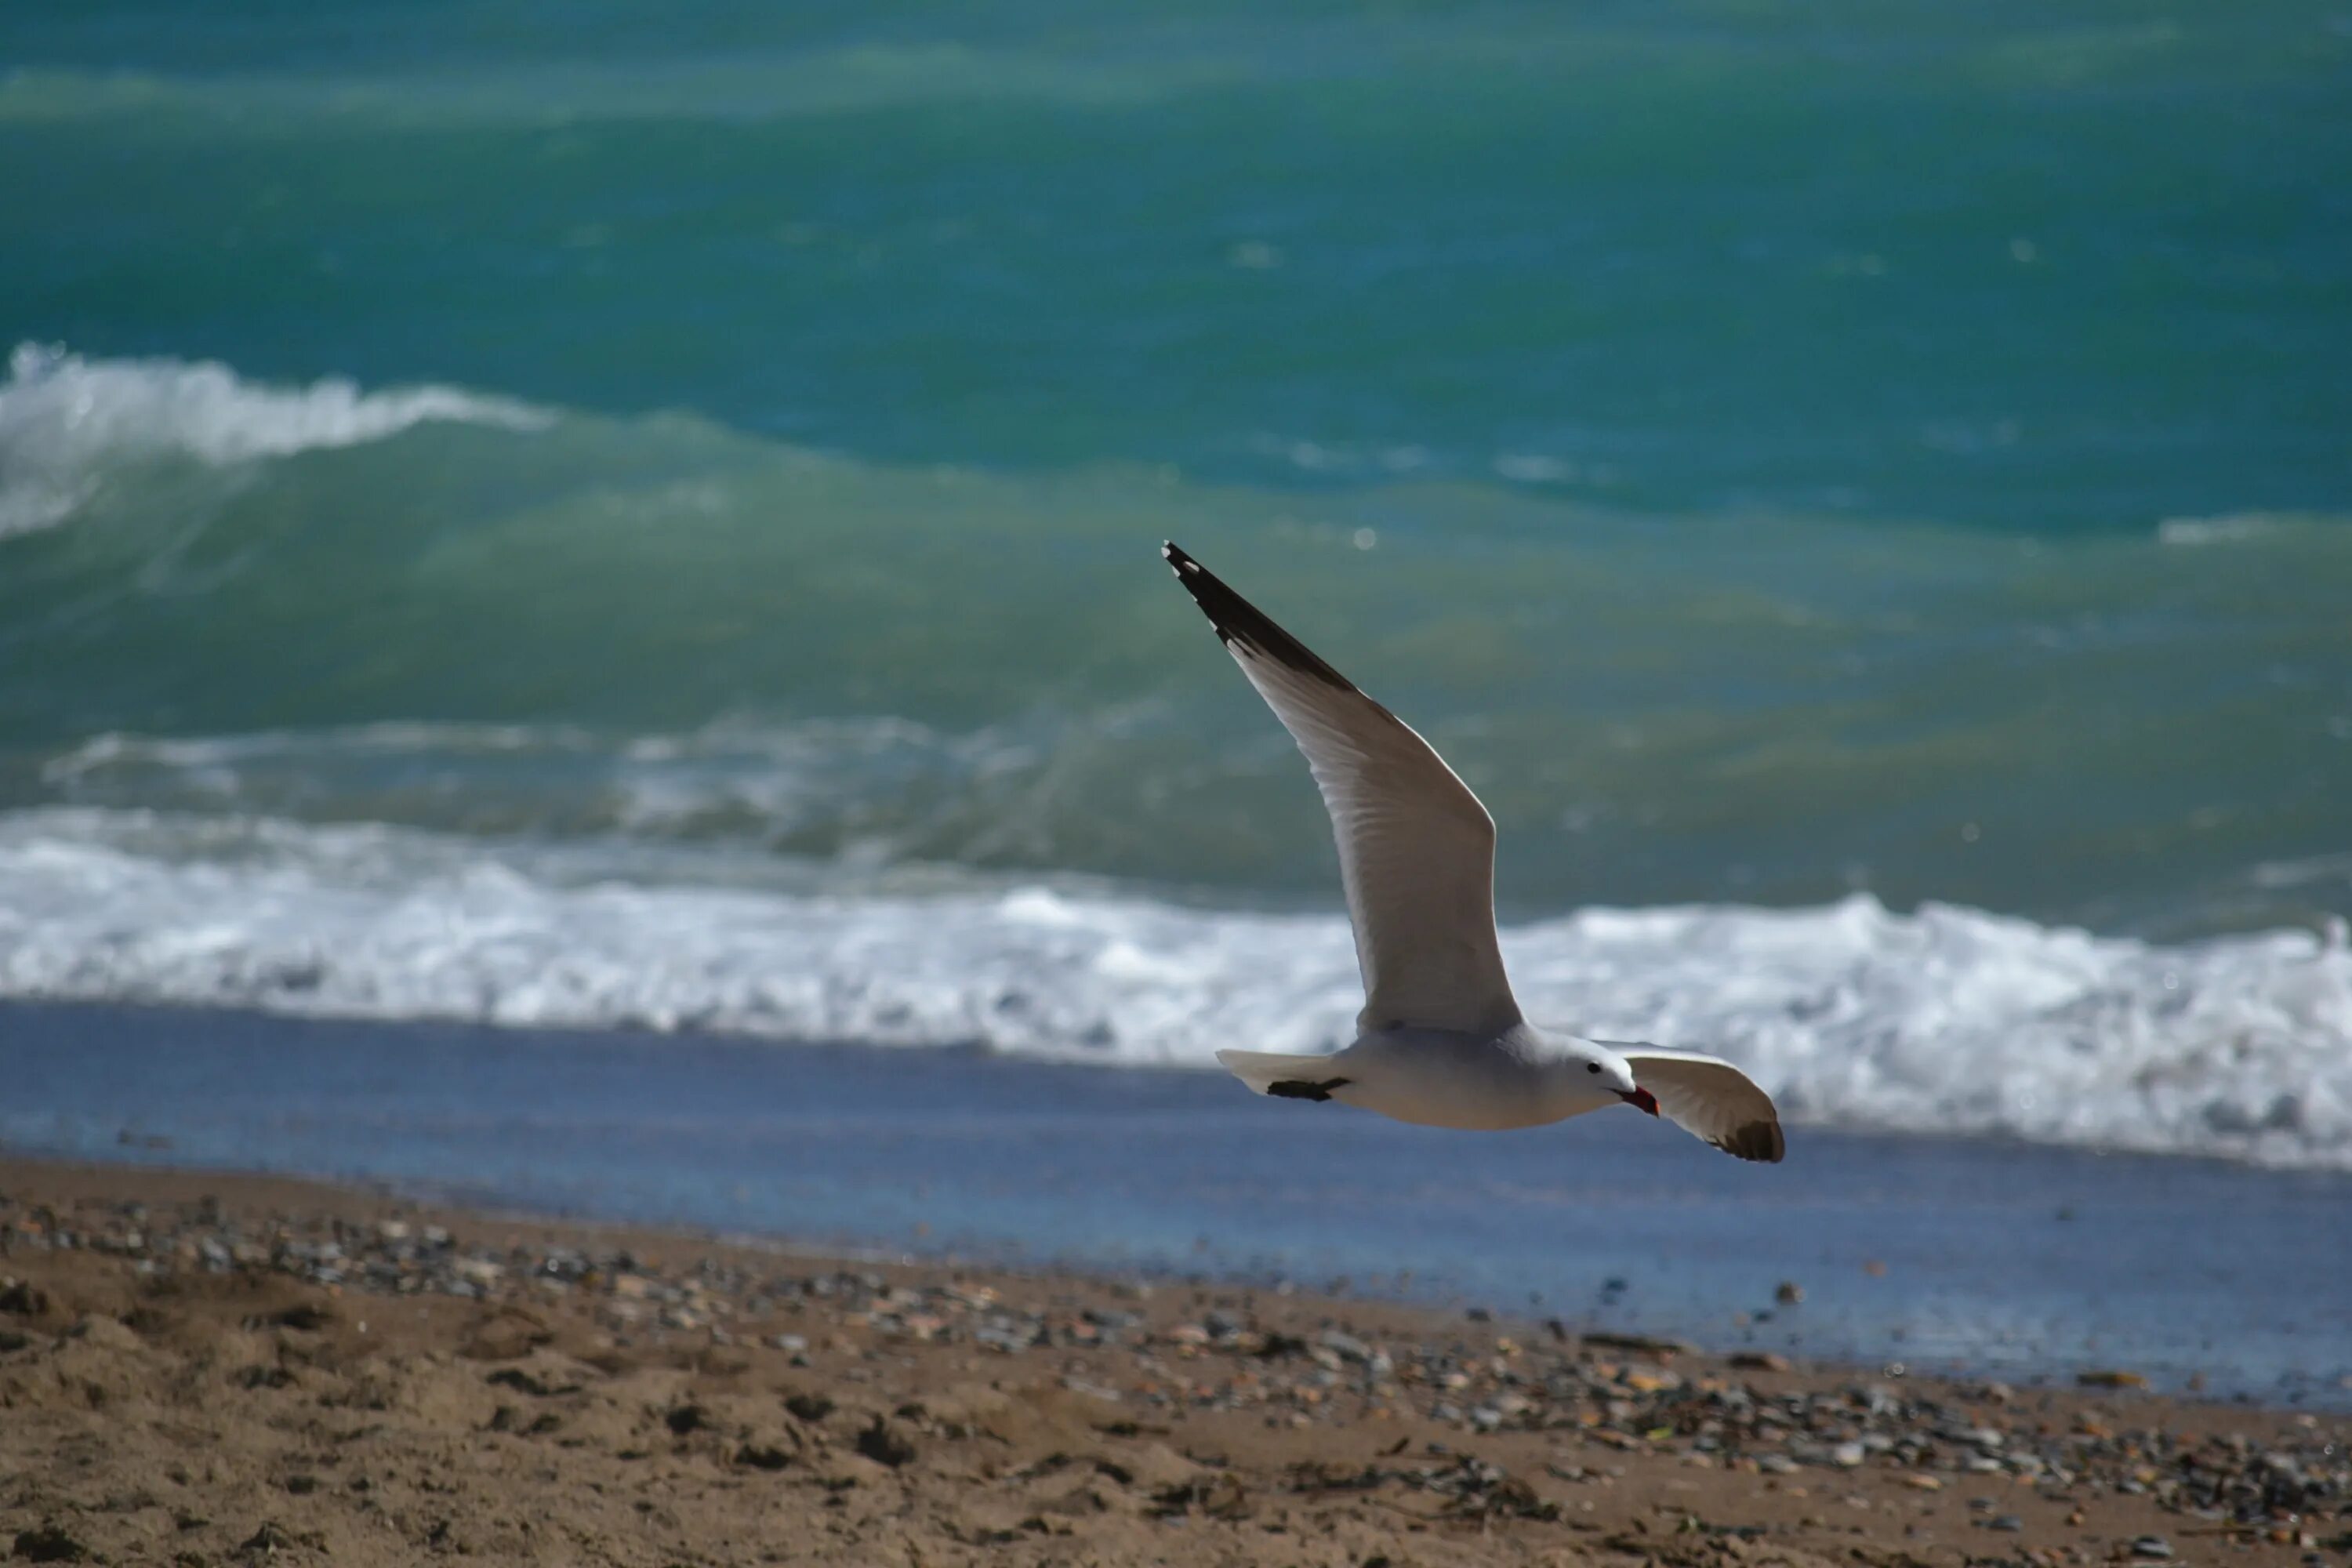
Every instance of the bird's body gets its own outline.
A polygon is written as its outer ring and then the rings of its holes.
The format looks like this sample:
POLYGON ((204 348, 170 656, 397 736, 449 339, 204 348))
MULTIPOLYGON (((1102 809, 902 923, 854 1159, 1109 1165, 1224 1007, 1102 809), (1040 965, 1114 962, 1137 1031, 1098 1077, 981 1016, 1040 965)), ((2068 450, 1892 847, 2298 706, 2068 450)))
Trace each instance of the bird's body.
POLYGON ((1785 1146, 1770 1099, 1733 1065, 1707 1056, 1551 1032, 1526 1022, 1510 991, 1496 941, 1492 907, 1493 822, 1475 795, 1421 737, 1171 542, 1162 552, 1230 652, 1304 752, 1333 822, 1366 994, 1356 1041, 1338 1053, 1318 1057, 1223 1049, 1219 1061, 1260 1094, 1353 1106, 1406 1122, 1480 1131, 1540 1126, 1623 1102, 1671 1121, 1743 1160, 1778 1162, 1785 1146))
POLYGON ((1621 1094, 1589 1072, 1576 1046, 1587 1043, 1547 1033, 1523 1022, 1497 1034, 1401 1027, 1370 1032, 1334 1056, 1309 1058, 1235 1051, 1220 1053, 1225 1066, 1255 1088, 1262 1076, 1268 1084, 1299 1081, 1301 1062, 1312 1062, 1322 1081, 1345 1080, 1327 1091, 1331 1100, 1412 1123, 1479 1131, 1499 1131, 1547 1124, 1621 1103, 1621 1094))

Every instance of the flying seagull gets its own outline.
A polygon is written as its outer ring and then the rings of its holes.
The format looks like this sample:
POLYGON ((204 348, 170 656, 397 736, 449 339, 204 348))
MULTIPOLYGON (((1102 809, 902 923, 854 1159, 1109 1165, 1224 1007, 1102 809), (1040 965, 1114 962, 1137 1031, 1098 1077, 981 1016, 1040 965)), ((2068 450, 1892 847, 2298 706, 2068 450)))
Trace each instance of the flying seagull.
POLYGON ((1715 1058, 1639 1043, 1583 1039, 1529 1025, 1514 1000, 1499 953, 1492 901, 1495 826, 1481 802, 1423 739, 1171 542, 1161 552, 1225 647, 1304 752, 1333 824, 1366 998, 1353 1044, 1328 1057, 1221 1049, 1219 1062, 1261 1095, 1356 1106, 1402 1121, 1466 1130, 1502 1130, 1546 1124, 1623 1102, 1667 1120, 1745 1161, 1780 1162, 1785 1143, 1771 1099, 1734 1065, 1715 1058))

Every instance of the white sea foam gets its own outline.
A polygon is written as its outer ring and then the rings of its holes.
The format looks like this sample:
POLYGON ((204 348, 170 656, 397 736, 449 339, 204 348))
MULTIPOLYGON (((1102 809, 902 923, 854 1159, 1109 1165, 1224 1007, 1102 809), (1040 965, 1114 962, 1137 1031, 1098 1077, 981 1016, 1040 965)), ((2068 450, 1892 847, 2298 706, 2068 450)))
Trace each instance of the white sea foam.
MULTIPOLYGON (((1338 916, 1222 912, 1071 888, 962 882, 922 895, 799 879, 755 888, 696 882, 580 849, 510 848, 405 830, 52 808, 0 816, 0 994, 239 1006, 312 1014, 470 1019, 502 1025, 724 1030, 773 1037, 908 1046, 975 1043, 999 1051, 1128 1065, 1206 1066, 1221 1045, 1297 1051, 1339 1044, 1359 1000, 1349 935, 1338 916)), ((1960 1132, 2352 1169, 2352 957, 2343 934, 2283 931, 2165 947, 1937 905, 1901 914, 1858 896, 1827 908, 1594 910, 1509 931, 1507 953, 1531 1015, 1598 1035, 1709 1046, 1746 1064, 1801 1122, 1960 1132)))
POLYGON ((1501 454, 1495 458, 1492 465, 1494 471, 1503 478, 1525 484, 1557 484, 1570 481, 1577 477, 1577 466, 1561 458, 1538 454, 1501 454))
POLYGON ((244 381, 225 364, 169 359, 91 360, 49 346, 24 342, 10 354, 8 380, 0 385, 0 537, 54 525, 70 516, 92 496, 110 464, 177 456, 216 466, 380 440, 427 421, 456 421, 525 429, 543 426, 550 416, 525 404, 430 384, 364 393, 350 382, 331 377, 301 387, 274 387, 244 381))
MULTIPOLYGON (((1066 756, 1077 742, 1051 723, 1008 724, 953 734, 907 720, 871 717, 767 721, 729 717, 685 731, 620 738, 572 725, 391 721, 323 729, 188 737, 100 732, 45 760, 39 781, 62 804, 179 808, 266 817, 301 801, 311 813, 331 799, 348 817, 394 800, 405 825, 429 827, 497 821, 516 831, 613 831, 653 840, 694 840, 717 833, 773 845, 811 835, 822 842, 864 841, 870 854, 898 858, 919 852, 892 841, 989 793, 999 781, 1026 777, 1050 752, 1066 756)), ((1117 727, 1120 713, 1091 714, 1091 730, 1117 727)))
POLYGON ((2156 532, 2160 544, 2175 546, 2204 546, 2246 542, 2277 531, 2294 521, 2275 513, 2246 512, 2208 517, 2176 517, 2161 520, 2156 532))

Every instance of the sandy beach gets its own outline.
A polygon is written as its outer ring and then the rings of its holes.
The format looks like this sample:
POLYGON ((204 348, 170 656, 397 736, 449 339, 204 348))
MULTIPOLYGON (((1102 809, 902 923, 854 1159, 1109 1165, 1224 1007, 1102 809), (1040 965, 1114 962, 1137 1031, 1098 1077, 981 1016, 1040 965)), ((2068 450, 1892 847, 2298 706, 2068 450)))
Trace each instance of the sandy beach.
POLYGON ((0 1541, 26 1562, 394 1563, 440 1556, 551 1563, 1433 1563, 1612 1562, 1656 1565, 2344 1562, 2352 1550, 2352 1420, 2179 1401, 2125 1388, 2018 1389, 1700 1352, 1556 1324, 1217 1286, 833 1259, 692 1236, 436 1211, 387 1194, 278 1179, 7 1162, 0 1174, 0 1541))

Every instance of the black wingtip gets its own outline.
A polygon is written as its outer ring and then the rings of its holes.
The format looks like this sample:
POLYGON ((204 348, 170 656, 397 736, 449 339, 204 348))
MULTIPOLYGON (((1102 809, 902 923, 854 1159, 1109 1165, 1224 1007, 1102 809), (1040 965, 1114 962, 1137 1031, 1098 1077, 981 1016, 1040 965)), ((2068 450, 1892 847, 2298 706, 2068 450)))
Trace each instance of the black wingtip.
POLYGON ((1746 1124, 1717 1142, 1717 1146, 1742 1160, 1757 1163, 1780 1163, 1785 1156, 1785 1139, 1776 1121, 1759 1121, 1746 1124))
POLYGON ((1160 552, 1181 584, 1211 622, 1222 642, 1248 655, 1265 655, 1296 670, 1348 692, 1358 689, 1341 675, 1171 541, 1164 541, 1160 552))

